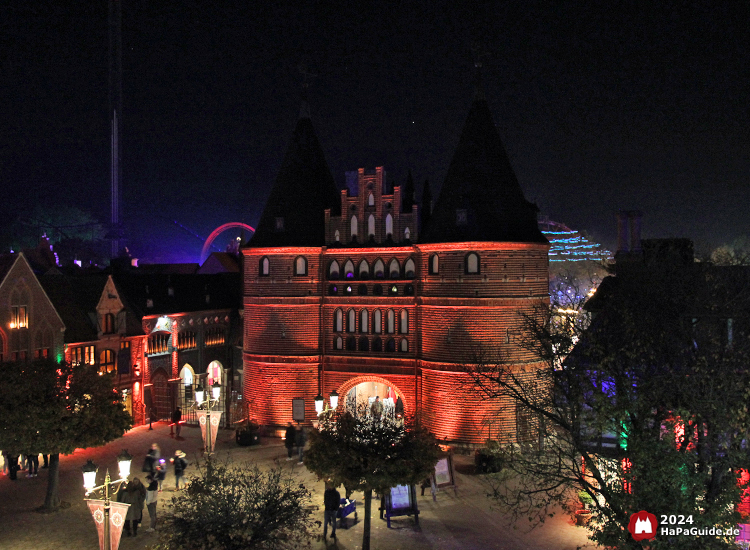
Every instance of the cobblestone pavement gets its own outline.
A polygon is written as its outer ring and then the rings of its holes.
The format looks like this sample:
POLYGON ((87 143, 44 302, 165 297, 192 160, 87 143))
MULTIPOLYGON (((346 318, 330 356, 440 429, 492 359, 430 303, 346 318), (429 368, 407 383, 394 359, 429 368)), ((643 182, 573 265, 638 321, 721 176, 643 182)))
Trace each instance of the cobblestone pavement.
MULTIPOLYGON (((38 477, 27 479, 23 470, 14 482, 0 474, 0 550, 80 550, 97 548, 98 540, 94 522, 83 499, 81 466, 90 458, 99 466, 98 483, 102 482, 106 468, 117 478, 116 456, 124 447, 134 456, 131 476, 144 476, 138 471, 151 442, 159 443, 163 457, 172 456, 177 449, 183 450, 193 465, 185 472, 189 476, 201 454, 201 437, 197 427, 183 427, 180 440, 171 437, 168 424, 157 423, 150 432, 148 426, 136 427, 120 439, 98 448, 76 450, 73 454, 60 457, 60 496, 71 506, 53 514, 41 514, 33 511, 44 502, 47 484, 47 470, 40 469, 38 477)), ((371 545, 372 549, 405 550, 499 549, 508 550, 573 550, 587 544, 584 528, 573 526, 566 515, 557 516, 531 532, 524 525, 514 529, 499 512, 491 509, 490 502, 484 495, 481 478, 470 474, 471 457, 457 456, 457 495, 451 490, 439 492, 435 503, 427 491, 424 497, 418 497, 420 512, 418 526, 412 517, 393 518, 390 529, 379 519, 377 502, 373 502, 371 545)), ((313 503, 321 508, 317 513, 322 521, 322 503, 323 485, 303 466, 285 460, 286 452, 279 439, 264 440, 261 446, 239 447, 234 443, 234 431, 221 430, 216 444, 218 457, 229 456, 236 462, 255 462, 268 467, 276 463, 288 469, 313 492, 313 503)), ((336 540, 314 540, 313 549, 334 548, 338 550, 353 550, 362 547, 363 505, 358 501, 358 522, 348 528, 339 527, 336 540)), ((123 538, 119 548, 125 550, 144 549, 156 536, 145 531, 142 526, 137 537, 123 538)), ((163 509, 171 499, 174 480, 170 470, 160 495, 159 510, 163 509)), ((148 521, 148 513, 144 508, 144 522, 148 521)))

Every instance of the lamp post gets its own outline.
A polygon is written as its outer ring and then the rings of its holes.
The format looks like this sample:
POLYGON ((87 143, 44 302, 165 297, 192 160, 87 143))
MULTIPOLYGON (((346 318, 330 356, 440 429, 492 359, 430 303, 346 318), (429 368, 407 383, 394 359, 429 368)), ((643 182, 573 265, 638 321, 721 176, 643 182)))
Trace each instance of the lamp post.
POLYGON ((315 397, 314 401, 315 403, 315 409, 318 416, 330 410, 334 410, 337 408, 339 396, 337 392, 334 389, 329 396, 330 408, 321 394, 315 397))
MULTIPOLYGON (((90 458, 82 468, 85 492, 85 500, 94 502, 99 499, 86 498, 96 491, 103 491, 103 501, 99 500, 102 504, 101 510, 92 508, 94 519, 100 532, 100 546, 103 550, 115 550, 119 544, 119 536, 113 549, 110 534, 110 520, 111 494, 120 488, 122 484, 128 481, 132 457, 125 448, 117 457, 119 474, 119 479, 112 481, 108 469, 107 469, 103 485, 96 486, 96 477, 99 468, 90 458)), ((121 522, 118 527, 122 526, 121 522)))
MULTIPOLYGON (((196 406, 199 407, 205 406, 205 430, 202 430, 202 435, 204 439, 204 443, 205 453, 209 456, 212 452, 212 440, 213 430, 211 420, 212 410, 212 406, 219 402, 221 391, 221 386, 217 379, 212 386, 210 394, 206 394, 203 386, 199 386, 195 393, 196 397, 196 406), (204 401, 204 394, 206 398, 204 401)), ((221 411, 217 411, 220 419, 221 411)), ((218 426, 219 419, 215 422, 218 426)))

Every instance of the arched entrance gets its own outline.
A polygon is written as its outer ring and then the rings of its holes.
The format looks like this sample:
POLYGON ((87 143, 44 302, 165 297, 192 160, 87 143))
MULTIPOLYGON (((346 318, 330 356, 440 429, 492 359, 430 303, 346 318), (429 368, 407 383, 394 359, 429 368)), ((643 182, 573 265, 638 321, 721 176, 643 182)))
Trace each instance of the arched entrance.
POLYGON ((179 375, 180 381, 179 385, 178 404, 181 408, 183 421, 189 423, 196 423, 194 407, 194 399, 195 373, 193 368, 189 363, 185 363, 181 369, 179 375))
POLYGON ((216 381, 221 387, 220 401, 213 406, 213 410, 223 411, 221 420, 222 426, 228 426, 231 421, 227 414, 227 404, 229 396, 227 395, 228 387, 225 380, 225 369, 220 361, 214 360, 209 363, 206 373, 206 390, 209 391, 216 381))
POLYGON ((158 420, 167 420, 171 417, 172 407, 172 403, 168 381, 168 377, 166 373, 163 369, 159 368, 153 374, 151 378, 152 388, 152 396, 153 406, 156 414, 155 417, 158 420))
POLYGON ((360 376, 343 383, 337 392, 340 396, 340 403, 350 411, 368 414, 375 399, 379 397, 383 405, 383 415, 394 416, 399 400, 402 411, 406 406, 406 398, 404 392, 392 382, 384 378, 375 376, 360 376))

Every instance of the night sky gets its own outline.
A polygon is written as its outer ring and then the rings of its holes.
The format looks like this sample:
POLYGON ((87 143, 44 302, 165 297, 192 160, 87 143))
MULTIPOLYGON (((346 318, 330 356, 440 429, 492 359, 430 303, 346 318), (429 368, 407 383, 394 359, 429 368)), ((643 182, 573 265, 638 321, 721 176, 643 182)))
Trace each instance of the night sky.
MULTIPOLYGON (((312 74, 309 93, 312 118, 335 180, 343 187, 344 171, 385 165, 389 180, 400 186, 412 170, 418 193, 428 177, 435 193, 442 183, 473 95, 473 43, 481 44, 484 89, 497 126, 526 197, 552 219, 587 233, 610 248, 615 245, 615 211, 638 208, 644 212, 643 237, 690 237, 701 251, 750 233, 750 59, 749 2, 494 2, 309 2, 126 0, 123 4, 123 204, 121 208, 133 254, 149 261, 197 261, 202 242, 172 222, 176 221, 203 238, 224 222, 239 221, 253 225, 258 219, 298 116, 303 65, 312 74)), ((108 222, 110 210, 107 1, 0 1, 0 208, 5 222, 41 203, 75 205, 108 222)))

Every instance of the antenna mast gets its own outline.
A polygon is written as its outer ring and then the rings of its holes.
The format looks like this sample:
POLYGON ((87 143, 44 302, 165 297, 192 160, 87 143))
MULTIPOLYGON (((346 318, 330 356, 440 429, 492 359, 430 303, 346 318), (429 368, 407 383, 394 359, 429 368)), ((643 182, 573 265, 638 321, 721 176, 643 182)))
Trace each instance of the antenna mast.
POLYGON ((120 242, 122 235, 119 216, 120 204, 121 171, 120 162, 121 153, 120 132, 120 127, 122 123, 122 69, 121 4, 120 0, 109 0, 109 104, 111 119, 111 226, 108 236, 111 240, 111 257, 116 258, 119 252, 120 242))

